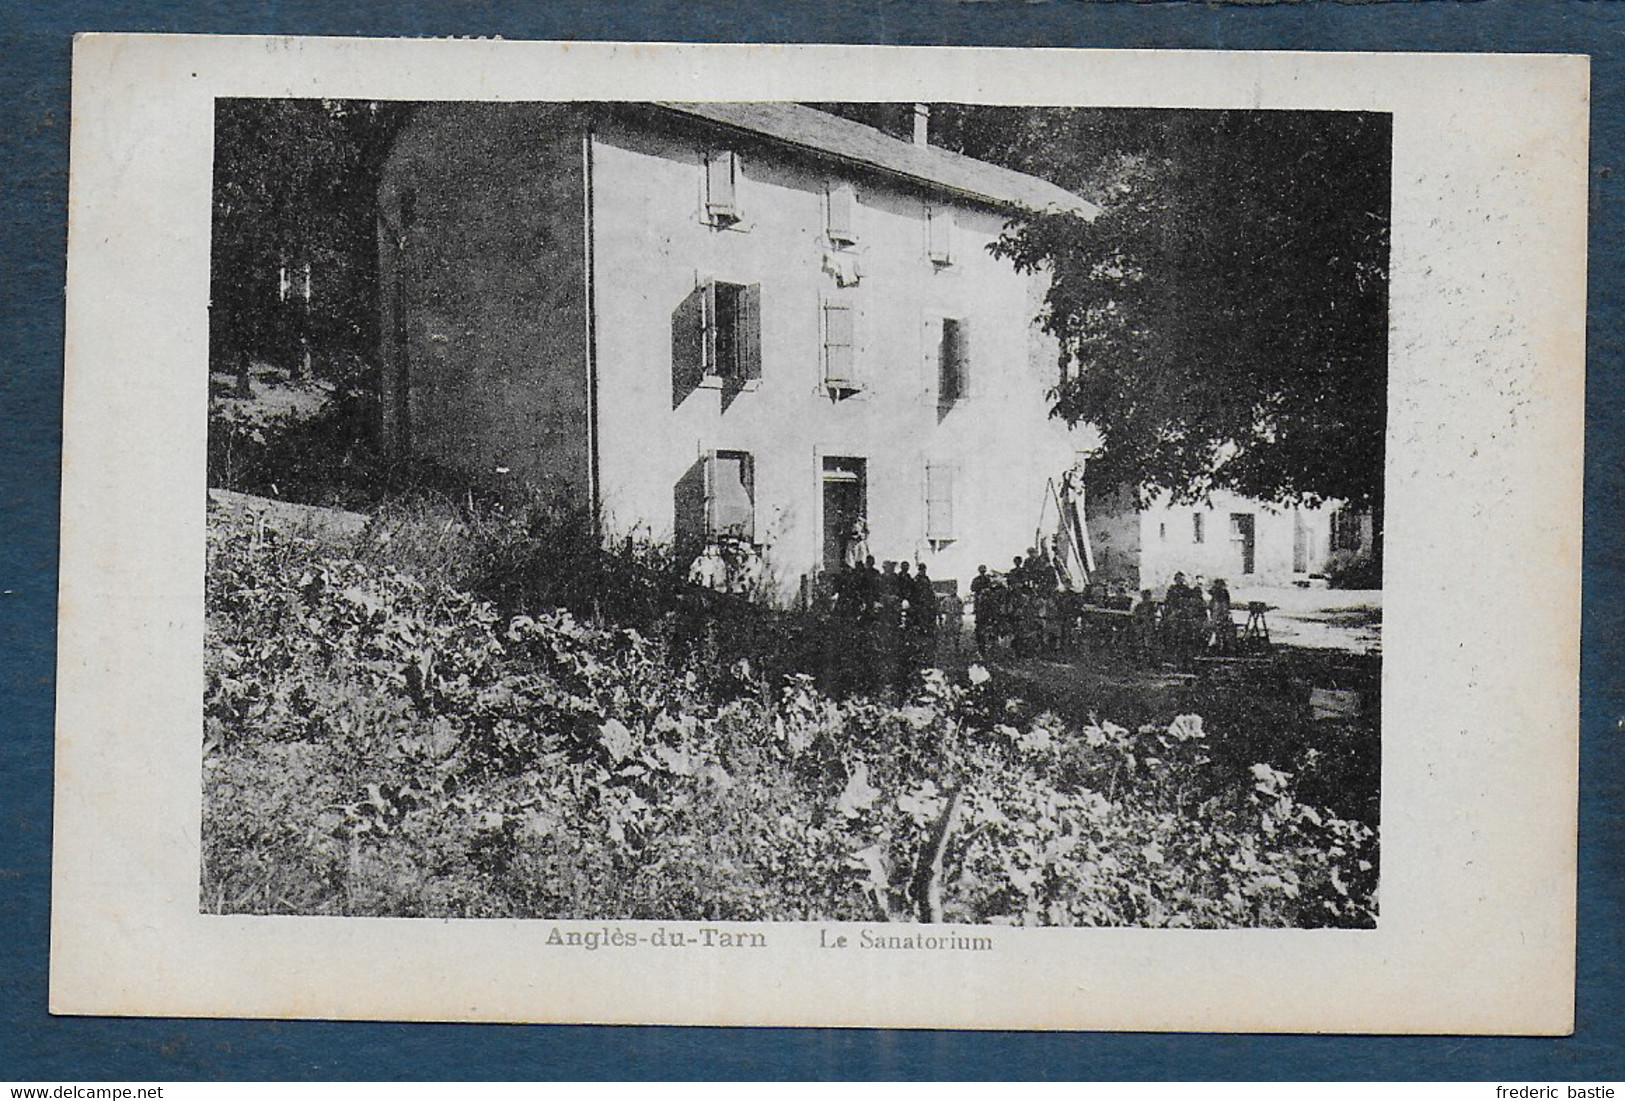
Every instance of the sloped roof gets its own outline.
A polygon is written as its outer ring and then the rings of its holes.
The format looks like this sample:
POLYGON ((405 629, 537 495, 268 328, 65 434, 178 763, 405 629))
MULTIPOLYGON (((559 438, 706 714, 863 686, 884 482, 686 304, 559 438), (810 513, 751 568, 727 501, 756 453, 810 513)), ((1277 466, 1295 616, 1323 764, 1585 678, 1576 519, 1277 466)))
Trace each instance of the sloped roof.
POLYGON ((1064 211, 1093 219, 1099 208, 1081 196, 1044 180, 937 147, 900 140, 874 128, 795 103, 771 102, 663 103, 657 105, 672 112, 761 136, 812 152, 860 164, 938 190, 1001 207, 1017 207, 1037 212, 1064 211))

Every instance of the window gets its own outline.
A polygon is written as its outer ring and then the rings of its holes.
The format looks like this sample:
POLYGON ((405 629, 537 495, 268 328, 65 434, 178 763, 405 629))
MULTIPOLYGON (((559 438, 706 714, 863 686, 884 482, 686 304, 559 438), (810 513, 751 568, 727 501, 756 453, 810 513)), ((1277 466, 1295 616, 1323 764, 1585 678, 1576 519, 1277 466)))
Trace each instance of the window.
POLYGON ((848 304, 827 302, 823 306, 823 362, 825 387, 838 394, 850 393, 861 389, 856 370, 854 309, 848 304))
POLYGON ((1330 516, 1330 541, 1332 551, 1359 551, 1363 544, 1362 520, 1360 515, 1345 508, 1338 508, 1330 516))
POLYGON ((1201 544, 1205 542, 1205 514, 1201 512, 1194 512, 1192 516, 1192 543, 1201 544))
POLYGON ((674 390, 684 396, 698 386, 734 386, 747 389, 758 383, 762 374, 760 319, 761 315, 760 285, 707 280, 690 293, 672 314, 672 356, 674 390))
POLYGON ((850 247, 856 243, 857 237, 854 226, 855 196, 853 186, 848 183, 831 183, 826 192, 826 233, 831 244, 838 248, 850 247))
POLYGON ((738 155, 731 151, 709 153, 705 163, 705 217, 710 224, 721 227, 732 226, 740 221, 741 215, 737 196, 739 172, 738 155))
POLYGON ((951 265, 954 261, 954 225, 952 212, 949 208, 933 206, 927 208, 927 254, 932 263, 940 267, 951 265))
POLYGON ((761 376, 760 284, 743 285, 717 281, 709 284, 705 304, 705 376, 740 385, 760 380, 761 376))
POLYGON ((704 504, 705 532, 708 537, 734 536, 754 542, 754 471, 752 454, 741 451, 713 451, 706 454, 704 466, 704 504))
POLYGON ((926 537, 933 545, 955 540, 954 493, 954 469, 945 463, 928 463, 926 467, 925 493, 926 499, 926 537))
POLYGON ((938 404, 947 405, 969 396, 970 373, 969 346, 969 326, 966 320, 959 318, 943 318, 937 352, 938 377, 938 404))

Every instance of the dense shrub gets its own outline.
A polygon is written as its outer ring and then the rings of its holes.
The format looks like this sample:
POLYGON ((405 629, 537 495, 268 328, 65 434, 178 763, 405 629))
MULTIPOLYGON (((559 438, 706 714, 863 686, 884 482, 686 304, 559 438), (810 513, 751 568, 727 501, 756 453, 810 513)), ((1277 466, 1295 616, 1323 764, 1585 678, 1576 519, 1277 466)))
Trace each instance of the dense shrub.
POLYGON ((1382 588, 1381 564, 1369 551, 1346 551, 1334 551, 1330 556, 1324 569, 1329 588, 1348 590, 1363 590, 1378 589, 1382 588))
MULTIPOLYGON (((318 542, 211 515, 205 713, 204 908, 223 912, 793 920, 894 918, 1066 925, 1370 925, 1375 915, 1375 844, 1370 828, 1294 798, 1294 776, 1268 762, 1251 763, 1241 784, 1211 761, 1209 731, 1195 714, 1130 730, 1101 720, 1081 725, 1014 710, 979 666, 963 684, 932 671, 906 696, 830 698, 809 675, 767 675, 747 661, 720 661, 702 645, 686 661, 666 630, 605 625, 538 603, 549 591, 524 587, 494 603, 466 591, 493 582, 410 565, 455 558, 476 575, 493 559, 460 552, 513 534, 510 520, 489 532, 449 514, 437 525, 380 516, 354 547, 318 542)), ((533 572, 550 536, 521 527, 514 573, 533 572)), ((653 560, 630 586, 669 584, 666 565, 653 560)), ((630 579, 583 567, 607 592, 630 579)))

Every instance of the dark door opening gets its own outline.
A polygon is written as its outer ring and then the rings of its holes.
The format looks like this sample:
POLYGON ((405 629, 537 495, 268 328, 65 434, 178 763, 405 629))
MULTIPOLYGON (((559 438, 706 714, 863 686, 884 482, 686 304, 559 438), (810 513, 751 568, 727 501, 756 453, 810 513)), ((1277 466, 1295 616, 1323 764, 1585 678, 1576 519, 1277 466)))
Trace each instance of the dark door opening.
POLYGON ((866 515, 866 463, 862 458, 827 457, 823 460, 822 479, 823 568, 827 571, 836 571, 852 558, 866 554, 868 537, 866 515))
POLYGON ((1238 554, 1240 562, 1240 573, 1244 575, 1252 575, 1255 569, 1255 515, 1250 513, 1232 513, 1231 518, 1231 540, 1238 554))

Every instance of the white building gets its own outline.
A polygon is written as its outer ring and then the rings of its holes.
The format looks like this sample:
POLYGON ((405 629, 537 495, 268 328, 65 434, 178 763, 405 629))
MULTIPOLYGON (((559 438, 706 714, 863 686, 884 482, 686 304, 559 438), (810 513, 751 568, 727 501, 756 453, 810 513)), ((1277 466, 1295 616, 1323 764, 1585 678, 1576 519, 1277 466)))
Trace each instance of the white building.
POLYGON ((1092 204, 1050 183, 949 152, 794 104, 444 104, 424 105, 403 131, 387 164, 380 193, 386 433, 399 444, 472 469, 506 468, 536 485, 592 503, 612 532, 639 531, 693 545, 709 534, 734 534, 760 546, 776 588, 786 599, 842 557, 860 520, 876 559, 920 559, 936 578, 967 581, 981 562, 997 567, 1031 543, 1051 482, 1073 464, 1074 440, 1048 413, 1057 349, 1034 325, 1046 284, 987 252, 1013 212, 1058 209, 1093 218, 1092 204))

